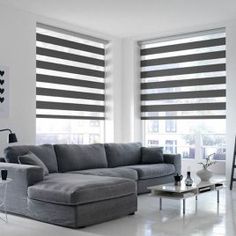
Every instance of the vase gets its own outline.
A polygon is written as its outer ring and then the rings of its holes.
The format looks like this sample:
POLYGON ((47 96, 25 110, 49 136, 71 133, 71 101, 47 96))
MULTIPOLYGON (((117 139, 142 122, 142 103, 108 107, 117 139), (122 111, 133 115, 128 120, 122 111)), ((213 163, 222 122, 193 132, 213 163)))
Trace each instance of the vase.
POLYGON ((197 174, 196 172, 197 176, 202 180, 200 181, 206 182, 210 180, 210 179, 213 175, 213 173, 207 169, 203 169, 198 171, 197 170, 197 174))
POLYGON ((193 181, 191 177, 191 172, 189 171, 187 171, 187 176, 185 180, 185 185, 189 187, 192 186, 193 182, 193 181))

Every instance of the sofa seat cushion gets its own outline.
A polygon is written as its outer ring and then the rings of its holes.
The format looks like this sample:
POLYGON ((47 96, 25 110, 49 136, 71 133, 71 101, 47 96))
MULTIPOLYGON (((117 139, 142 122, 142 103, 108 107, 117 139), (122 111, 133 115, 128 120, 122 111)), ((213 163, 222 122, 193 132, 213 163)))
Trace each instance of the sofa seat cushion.
POLYGON ((105 149, 103 144, 99 144, 81 145, 72 144, 68 145, 64 144, 58 144, 54 146, 57 157, 59 172, 64 172, 80 170, 88 169, 101 168, 105 168, 108 166, 106 156, 105 149))
POLYGON ((28 188, 28 196, 30 199, 47 202, 64 205, 79 205, 87 203, 94 202, 121 197, 136 193, 136 185, 135 181, 123 178, 107 177, 104 176, 86 175, 66 173, 64 174, 51 174, 42 181, 28 188))
POLYGON ((124 168, 123 167, 119 167, 117 168, 107 168, 91 169, 87 170, 77 171, 69 172, 72 173, 84 174, 93 175, 104 176, 119 177, 124 178, 131 179, 136 181, 138 179, 138 175, 136 170, 124 168))
POLYGON ((142 164, 138 165, 133 165, 125 167, 125 168, 132 169, 136 170, 138 173, 138 178, 141 179, 148 179, 160 177, 170 175, 175 173, 175 168, 173 164, 149 164, 143 165, 145 164, 142 164))

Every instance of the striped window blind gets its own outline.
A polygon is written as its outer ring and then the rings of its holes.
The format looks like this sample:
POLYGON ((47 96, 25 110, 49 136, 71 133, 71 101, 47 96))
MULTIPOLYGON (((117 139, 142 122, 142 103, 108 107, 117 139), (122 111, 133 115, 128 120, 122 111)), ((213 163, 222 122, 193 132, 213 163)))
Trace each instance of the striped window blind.
POLYGON ((225 32, 223 28, 209 31, 199 32, 195 34, 182 35, 178 36, 159 39, 159 40, 139 42, 140 49, 141 83, 141 119, 145 120, 166 119, 224 119, 226 116, 226 58, 225 32))
POLYGON ((99 120, 105 120, 105 47, 108 42, 104 40, 88 36, 75 33, 45 25, 38 24, 36 31, 36 118, 80 119, 99 120))

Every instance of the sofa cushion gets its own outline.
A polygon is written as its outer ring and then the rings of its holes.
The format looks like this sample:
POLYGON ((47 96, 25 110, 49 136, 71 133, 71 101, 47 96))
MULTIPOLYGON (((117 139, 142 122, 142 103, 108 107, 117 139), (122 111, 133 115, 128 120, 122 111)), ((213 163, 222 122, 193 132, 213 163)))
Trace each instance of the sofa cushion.
POLYGON ((125 167, 125 168, 132 169, 136 170, 138 173, 138 178, 141 179, 148 179, 160 177, 170 175, 175 173, 175 168, 173 164, 149 164, 147 165, 133 165, 125 167))
POLYGON ((136 193, 136 185, 135 181, 130 180, 123 178, 117 178, 101 176, 87 175, 65 173, 63 174, 51 174, 42 181, 28 188, 28 197, 35 200, 65 205, 78 205, 87 203, 94 202, 121 197, 136 193))
POLYGON ((164 162, 163 155, 163 148, 161 147, 143 147, 141 148, 142 158, 142 163, 145 164, 153 164, 162 163, 164 162))
POLYGON ((32 145, 24 145, 14 146, 8 147, 4 150, 7 162, 14 163, 18 163, 18 156, 27 154, 27 153, 31 152, 35 154, 46 166, 48 169, 50 173, 57 172, 58 172, 57 159, 54 150, 53 146, 48 144, 44 144, 46 145, 38 145, 40 146, 32 145))
POLYGON ((123 167, 118 167, 116 168, 105 168, 93 169, 77 171, 69 172, 72 173, 87 174, 92 175, 105 176, 118 177, 131 179, 136 181, 138 178, 137 171, 132 169, 128 169, 123 167))
POLYGON ((107 163, 105 150, 103 144, 78 145, 71 145, 61 144, 59 145, 54 145, 56 154, 57 155, 58 167, 60 172, 64 172, 78 170, 88 169, 101 168, 105 168, 107 167, 107 163))
POLYGON ((109 144, 105 144, 106 156, 107 154, 108 167, 114 167, 130 165, 135 165, 140 163, 141 161, 141 143, 126 143, 122 144, 114 143, 107 143, 109 144))
POLYGON ((44 175, 48 175, 49 173, 48 169, 45 165, 34 153, 30 152, 24 155, 19 156, 18 159, 19 163, 22 164, 33 165, 41 167, 43 170, 44 175))

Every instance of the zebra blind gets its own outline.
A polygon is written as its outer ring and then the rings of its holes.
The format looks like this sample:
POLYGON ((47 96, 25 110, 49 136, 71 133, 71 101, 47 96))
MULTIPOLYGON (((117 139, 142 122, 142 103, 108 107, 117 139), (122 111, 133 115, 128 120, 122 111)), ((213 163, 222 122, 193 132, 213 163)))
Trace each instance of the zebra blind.
POLYGON ((91 37, 59 29, 49 26, 38 24, 36 32, 36 118, 83 119, 104 120, 105 118, 105 66, 105 49, 106 41, 91 37))
POLYGON ((145 120, 156 119, 224 119, 226 116, 226 56, 225 33, 223 29, 218 29, 189 35, 170 37, 163 39, 153 41, 149 41, 140 42, 140 47, 141 85, 141 119, 145 120))

